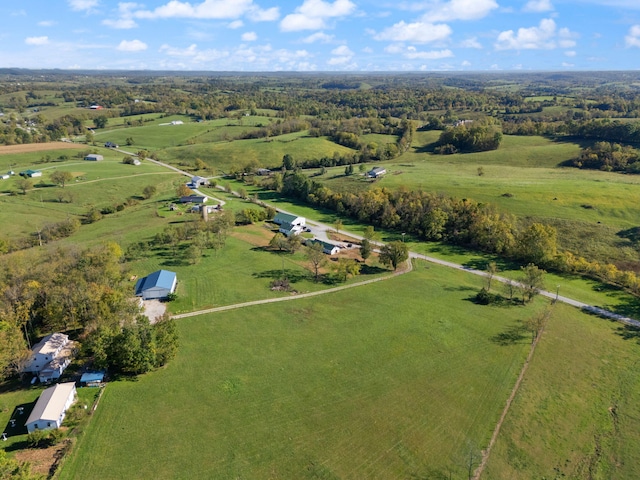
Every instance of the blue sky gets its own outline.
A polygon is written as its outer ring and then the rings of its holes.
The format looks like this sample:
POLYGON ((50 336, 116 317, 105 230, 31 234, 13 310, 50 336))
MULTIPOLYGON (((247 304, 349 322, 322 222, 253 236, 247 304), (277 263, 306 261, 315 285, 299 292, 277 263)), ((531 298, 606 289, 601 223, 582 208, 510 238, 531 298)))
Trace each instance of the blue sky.
POLYGON ((80 69, 125 69, 233 71, 423 71, 534 70, 627 70, 640 68, 640 0, 229 0, 157 0, 119 2, 108 0, 31 0, 24 2, 3 1, 0 7, 0 67, 80 69))

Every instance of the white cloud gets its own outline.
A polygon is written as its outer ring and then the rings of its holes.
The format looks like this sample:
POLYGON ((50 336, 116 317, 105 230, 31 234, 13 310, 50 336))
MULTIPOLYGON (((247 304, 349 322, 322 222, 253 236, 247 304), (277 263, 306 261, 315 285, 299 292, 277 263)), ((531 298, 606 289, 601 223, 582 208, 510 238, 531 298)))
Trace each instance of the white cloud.
POLYGON ((88 11, 98 6, 99 2, 98 0, 68 0, 68 3, 71 9, 77 11, 88 11))
POLYGON ((445 39, 451 35, 452 30, 447 24, 437 24, 435 25, 422 22, 418 22, 406 24, 403 20, 386 29, 373 37, 378 40, 385 40, 397 42, 427 43, 445 39))
POLYGON ((385 53, 396 54, 401 54, 404 50, 405 48, 403 44, 399 44, 398 43, 394 44, 391 44, 384 48, 385 53))
POLYGON ((554 8, 550 0, 529 0, 523 9, 526 12, 535 12, 537 13, 542 12, 553 11, 554 8))
POLYGON ((625 43, 627 47, 640 47, 640 25, 635 25, 631 27, 627 36, 625 36, 625 43))
POLYGON ((256 33, 254 32, 247 32, 243 34, 242 33, 241 39, 246 42, 249 42, 256 41, 258 37, 256 33))
POLYGON ((566 68, 570 68, 575 66, 575 64, 570 63, 566 62, 562 62, 562 66, 566 68))
POLYGON ((182 49, 174 47, 165 44, 160 47, 159 51, 169 56, 182 57, 192 57, 198 54, 197 45, 195 44, 190 45, 187 49, 182 49))
POLYGON ((237 20, 233 21, 228 24, 228 28, 233 29, 243 28, 244 24, 242 20, 237 20))
POLYGON ((127 52, 137 52, 146 50, 148 48, 147 44, 139 40, 135 39, 136 40, 127 41, 125 40, 121 41, 116 50, 127 52))
POLYGON ((47 27, 53 26, 57 24, 57 22, 52 20, 45 20, 47 21, 42 21, 38 22, 38 26, 47 27))
POLYGON ((564 54, 565 56, 570 57, 575 57, 577 54, 577 52, 573 51, 565 51, 564 54))
POLYGON ((543 19, 538 26, 527 28, 519 28, 516 34, 513 30, 504 31, 499 34, 494 45, 497 50, 506 50, 511 49, 515 50, 538 49, 553 49, 559 46, 562 48, 570 48, 576 45, 575 39, 577 35, 564 27, 558 31, 555 23, 553 19, 543 19))
POLYGON ((133 11, 141 5, 131 2, 122 2, 118 4, 118 18, 105 18, 102 22, 102 24, 116 29, 130 29, 135 28, 138 26, 132 18, 134 14, 133 11))
POLYGON ((449 1, 435 0, 427 3, 427 9, 422 18, 424 22, 432 23, 442 21, 467 20, 477 20, 485 17, 493 10, 499 7, 495 0, 451 0, 449 1))
POLYGON ((198 4, 193 4, 176 0, 172 0, 167 3, 158 7, 153 10, 138 10, 133 13, 134 18, 148 19, 186 18, 203 19, 230 19, 237 18, 245 14, 250 14, 256 18, 263 16, 270 18, 277 12, 277 8, 263 11, 253 4, 253 0, 205 0, 198 4))
POLYGON ((330 43, 335 38, 334 35, 329 35, 322 32, 317 32, 313 34, 306 37, 301 41, 304 43, 313 43, 317 42, 324 43, 330 43))
POLYGON ((477 37, 473 37, 463 41, 460 43, 460 47, 465 48, 483 49, 482 45, 478 42, 477 37))
POLYGON ((260 22, 273 21, 277 20, 280 16, 279 7, 273 7, 265 10, 255 7, 249 10, 247 14, 250 19, 255 22, 260 22))
POLYGON ((336 0, 332 2, 326 2, 322 0, 304 0, 303 4, 295 9, 295 13, 290 14, 284 17, 280 24, 280 29, 284 32, 306 30, 318 30, 327 28, 327 19, 344 17, 350 15, 355 11, 356 5, 349 0, 336 0))
POLYGON ((38 37, 27 37, 24 42, 28 45, 46 45, 50 42, 47 36, 40 36, 38 37))
POLYGON ((345 65, 349 63, 354 56, 354 52, 345 45, 341 45, 332 50, 331 53, 334 56, 326 62, 330 65, 345 65))
POLYGON ((449 58, 454 56, 452 51, 448 49, 444 50, 434 51, 418 51, 413 47, 409 47, 404 55, 405 58, 412 59, 434 60, 436 59, 449 58))
POLYGON ((103 25, 116 29, 131 29, 137 27, 136 23, 133 19, 129 18, 125 18, 111 19, 107 18, 102 21, 103 25))
POLYGON ((364 47, 362 50, 363 54, 364 53, 370 54, 374 52, 374 50, 372 48, 368 47, 364 47))
POLYGON ((467 67, 472 65, 470 61, 464 60, 461 64, 462 67, 467 67))

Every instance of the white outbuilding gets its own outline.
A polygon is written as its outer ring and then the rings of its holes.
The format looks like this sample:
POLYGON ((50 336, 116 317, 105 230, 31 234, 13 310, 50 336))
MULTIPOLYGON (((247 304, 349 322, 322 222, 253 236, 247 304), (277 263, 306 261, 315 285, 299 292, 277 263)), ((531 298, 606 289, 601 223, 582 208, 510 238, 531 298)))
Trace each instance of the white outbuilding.
POLYGON ((25 424, 28 432, 31 433, 37 430, 46 430, 59 428, 61 426, 67 411, 75 400, 76 396, 76 389, 74 381, 55 385, 44 390, 35 405, 25 424))

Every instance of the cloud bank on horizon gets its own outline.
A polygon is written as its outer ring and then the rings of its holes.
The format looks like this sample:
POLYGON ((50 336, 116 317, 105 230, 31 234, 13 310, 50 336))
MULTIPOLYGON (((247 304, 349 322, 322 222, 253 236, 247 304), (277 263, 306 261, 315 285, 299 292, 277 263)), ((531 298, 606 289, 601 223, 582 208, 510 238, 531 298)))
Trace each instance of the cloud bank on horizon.
POLYGON ((440 71, 515 70, 623 70, 640 69, 640 0, 379 0, 149 0, 144 2, 101 0, 33 0, 0 7, 0 67, 78 69, 244 71, 440 71))

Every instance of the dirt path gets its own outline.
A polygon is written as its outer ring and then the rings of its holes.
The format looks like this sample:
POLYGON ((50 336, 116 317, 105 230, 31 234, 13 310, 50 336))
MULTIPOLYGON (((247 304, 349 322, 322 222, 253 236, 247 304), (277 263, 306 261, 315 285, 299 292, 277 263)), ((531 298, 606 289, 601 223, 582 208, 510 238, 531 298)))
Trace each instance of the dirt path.
POLYGON ((7 154, 28 153, 41 151, 65 149, 84 149, 88 148, 87 145, 76 144, 69 142, 50 142, 48 143, 40 143, 0 146, 0 155, 7 154))
POLYGON ((406 262, 407 268, 386 276, 355 283, 349 285, 345 285, 324 290, 285 297, 272 298, 246 302, 206 309, 180 314, 173 315, 172 319, 178 319, 225 311, 252 306, 257 305, 289 301, 313 297, 323 295, 374 283, 394 278, 398 276, 412 271, 412 263, 410 260, 406 262))
POLYGON ((473 480, 479 480, 485 468, 493 448, 496 442, 505 419, 518 392, 534 353, 539 340, 544 332, 544 325, 532 343, 529 353, 504 408, 497 424, 495 427, 491 438, 489 444, 486 449, 482 451, 482 459, 480 464, 475 471, 473 476, 473 480))

